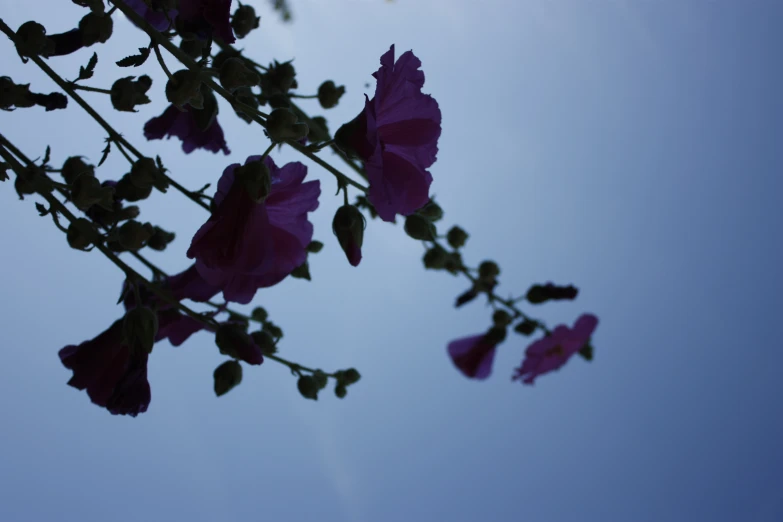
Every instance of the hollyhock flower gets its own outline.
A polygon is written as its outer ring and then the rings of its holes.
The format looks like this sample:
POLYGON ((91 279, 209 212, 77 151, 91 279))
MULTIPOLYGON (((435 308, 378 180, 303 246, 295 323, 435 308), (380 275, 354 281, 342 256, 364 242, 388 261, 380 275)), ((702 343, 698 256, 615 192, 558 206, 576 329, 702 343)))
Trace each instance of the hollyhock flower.
MULTIPOLYGON (((158 330, 155 338, 155 342, 168 339, 172 346, 179 346, 185 342, 190 336, 202 330, 214 332, 215 328, 204 324, 203 322, 182 313, 174 308, 158 311, 158 330)), ((208 316, 214 317, 218 312, 217 311, 209 313, 208 316)))
POLYGON ((110 413, 135 416, 147 410, 151 397, 150 387, 147 378, 147 369, 148 353, 132 353, 130 349, 123 341, 123 319, 114 322, 109 328, 94 339, 84 342, 79 345, 69 345, 59 351, 59 356, 64 366, 74 372, 68 384, 80 390, 87 390, 88 395, 93 403, 106 408, 110 413))
POLYGON ((211 35, 219 38, 227 44, 236 42, 230 22, 232 0, 179 0, 178 7, 178 22, 182 24, 182 28, 186 31, 195 34, 201 38, 206 38, 211 35))
POLYGON ((559 369, 575 354, 587 344, 598 323, 597 317, 591 314, 583 314, 576 322, 572 328, 562 325, 556 327, 551 334, 531 344, 526 350, 526 356, 521 366, 515 370, 512 380, 522 379, 525 384, 533 384, 536 377, 559 369))
POLYGON ((346 152, 357 155, 364 161, 369 181, 368 198, 383 221, 393 221, 395 214, 410 215, 427 203, 432 176, 427 170, 436 160, 437 144, 441 131, 441 113, 437 103, 430 95, 423 94, 424 74, 419 68, 422 62, 410 51, 405 52, 394 63, 394 44, 381 58, 381 68, 373 75, 377 80, 376 92, 372 100, 366 99, 364 111, 351 122, 343 126, 335 136, 337 142, 346 152))
POLYGON ((140 16, 144 18, 152 27, 159 31, 164 31, 168 29, 170 25, 169 20, 174 20, 178 14, 176 9, 169 10, 166 14, 162 11, 152 9, 145 0, 124 0, 125 4, 136 12, 140 16))
POLYGON ((225 155, 229 154, 230 150, 227 146, 222 129, 216 118, 212 118, 205 122, 201 116, 203 112, 186 105, 184 112, 171 104, 160 116, 152 118, 144 125, 144 136, 149 140, 168 138, 175 136, 182 140, 182 150, 188 154, 199 148, 216 153, 222 150, 225 155))
MULTIPOLYGON (((194 258, 199 273, 207 283, 220 287, 226 300, 245 304, 250 302, 258 288, 268 287, 278 283, 306 260, 306 248, 312 239, 313 227, 306 215, 317 208, 320 191, 319 181, 303 182, 308 170, 302 163, 294 162, 278 168, 270 157, 265 157, 263 163, 269 171, 271 182, 267 187, 254 187, 252 195, 249 191, 250 185, 234 175, 240 164, 228 165, 220 179, 214 201, 216 208, 213 214, 194 236, 187 254, 189 258, 194 258), (261 191, 269 191, 264 199, 261 191)), ((246 160, 245 166, 260 160, 261 156, 251 156, 246 160)))
POLYGON ((490 334, 483 334, 463 338, 452 341, 448 346, 448 352, 455 366, 467 377, 484 380, 490 376, 495 355, 497 345, 499 341, 490 334))

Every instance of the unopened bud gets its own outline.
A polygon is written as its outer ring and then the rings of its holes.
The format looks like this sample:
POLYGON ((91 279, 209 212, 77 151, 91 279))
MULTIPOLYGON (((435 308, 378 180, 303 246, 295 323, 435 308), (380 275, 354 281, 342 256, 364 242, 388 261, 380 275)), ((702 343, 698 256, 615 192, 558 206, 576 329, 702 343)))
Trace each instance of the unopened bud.
POLYGON ((263 355, 260 347, 256 345, 253 339, 245 330, 243 326, 231 323, 222 323, 217 329, 215 338, 215 342, 221 353, 237 359, 241 359, 251 364, 257 365, 263 363, 263 355))
POLYGON ((234 13, 231 21, 231 25, 235 35, 237 38, 241 39, 245 37, 253 30, 258 28, 260 23, 260 17, 256 16, 256 12, 252 6, 245 4, 238 7, 234 13))
POLYGON ((69 244, 72 248, 80 250, 86 250, 92 245, 98 241, 99 235, 90 221, 84 218, 77 218, 68 226, 66 237, 69 244))
POLYGON ((236 168, 234 172, 235 180, 243 185, 248 195, 254 202, 258 203, 262 202, 269 196, 271 189, 271 174, 269 169, 266 165, 263 160, 255 160, 236 168))
POLYGON ((130 174, 125 174, 117 183, 115 190, 115 194, 118 199, 133 202, 143 200, 150 196, 152 189, 152 185, 145 188, 140 188, 132 182, 130 174))
POLYGON ((251 334, 251 337, 256 345, 260 348, 261 352, 265 355, 274 355, 277 351, 276 345, 273 338, 268 332, 264 331, 256 331, 251 334))
POLYGON ((143 354, 148 354, 152 352, 158 328, 158 323, 157 314, 149 308, 144 306, 137 306, 126 313, 123 322, 123 339, 126 345, 128 345, 132 353, 143 354))
POLYGON ((505 340, 506 336, 506 329, 507 328, 503 327, 494 326, 488 330, 484 337, 485 340, 494 344, 498 344, 505 340))
POLYGON ((495 326, 504 328, 509 325, 512 321, 512 317, 506 311, 502 310, 496 310, 493 314, 492 319, 495 326))
POLYGON ((426 251, 423 257, 423 262, 426 269, 444 269, 449 258, 449 253, 439 245, 436 245, 426 251))
POLYGON ((129 250, 137 250, 145 246, 147 242, 154 233, 154 229, 150 223, 146 223, 142 224, 135 220, 131 220, 122 224, 117 230, 117 235, 116 239, 123 248, 129 250))
POLYGON ((333 232, 337 238, 340 245, 352 266, 358 266, 362 257, 361 249, 363 242, 363 237, 366 221, 363 215, 359 209, 352 205, 342 205, 337 211, 334 217, 332 226, 333 232))
POLYGON ((197 109, 202 109, 204 100, 201 91, 201 80, 199 72, 188 69, 184 69, 173 73, 172 77, 168 80, 165 91, 167 99, 173 104, 181 109, 188 104, 197 109))
MULTIPOLYGON (((257 109, 259 106, 259 100, 249 87, 241 87, 234 90, 234 95, 238 101, 252 109, 257 109)), ((248 123, 252 123, 254 120, 252 111, 246 111, 238 106, 234 106, 235 113, 243 120, 248 123)))
POLYGON ((449 245, 456 249, 460 248, 464 245, 467 240, 469 236, 463 229, 458 226, 454 226, 447 232, 447 240, 449 245))
POLYGON ((163 251, 175 238, 175 233, 169 232, 157 226, 154 226, 152 235, 147 242, 147 247, 157 251, 163 251))
POLYGON ((308 399, 317 400, 317 397, 319 389, 318 383, 316 381, 312 376, 307 375, 303 375, 298 378, 297 387, 299 391, 302 396, 308 399))
POLYGON ((319 390, 324 389, 328 384, 328 376, 321 370, 316 370, 312 375, 313 378, 319 390))
POLYGON ((154 186, 160 191, 165 193, 169 185, 166 177, 152 158, 143 157, 136 161, 133 165, 129 174, 129 179, 132 184, 140 189, 146 189, 154 186))
POLYGON ((558 286, 551 283, 543 285, 535 285, 531 286, 526 295, 527 300, 532 304, 540 304, 550 300, 572 300, 576 298, 578 294, 578 289, 572 285, 564 286, 558 286))
POLYGON ((335 394, 338 398, 342 399, 343 398, 347 395, 347 389, 345 385, 341 383, 338 383, 335 387, 335 394))
POLYGON ((276 61, 269 66, 267 70, 262 76, 261 83, 262 89, 266 95, 270 96, 274 94, 286 94, 290 88, 296 88, 296 81, 295 79, 296 73, 294 68, 290 61, 282 63, 276 61))
POLYGON ((337 87, 333 81, 329 80, 321 84, 317 94, 319 102, 323 108, 327 109, 335 107, 338 104, 339 100, 345 92, 345 87, 341 86, 337 87))
POLYGON ((349 368, 341 373, 340 382, 346 385, 346 386, 354 384, 360 380, 361 376, 359 372, 354 368, 349 368))
POLYGON ((268 313, 263 307, 257 307, 252 310, 251 317, 254 320, 262 323, 266 321, 268 317, 268 313))
POLYGON ((182 39, 179 46, 181 50, 193 59, 197 60, 201 59, 204 50, 206 46, 206 40, 196 39, 182 39))
POLYGON ((71 195, 74 205, 81 210, 86 210, 94 205, 98 205, 108 211, 111 211, 114 207, 114 189, 109 186, 103 186, 93 175, 85 174, 76 178, 72 185, 71 195))
POLYGON ((514 327, 514 331, 520 334, 525 335, 531 335, 536 330, 537 326, 537 322, 527 319, 525 319, 519 323, 514 327))
POLYGON ((136 112, 135 106, 150 103, 150 99, 145 94, 149 89, 151 85, 151 79, 147 76, 142 76, 138 80, 134 80, 135 77, 132 76, 119 79, 112 85, 111 92, 111 98, 112 104, 117 111, 136 112))
POLYGON ((279 142, 289 139, 294 140, 298 140, 307 136, 308 132, 308 128, 306 124, 297 122, 297 117, 291 110, 283 108, 279 108, 272 111, 266 122, 266 129, 269 136, 272 141, 279 142))
POLYGON ((440 220, 443 216, 443 211, 441 207, 436 203, 432 200, 431 200, 416 212, 433 222, 440 220))
POLYGON ((95 171, 95 167, 84 162, 80 157, 74 156, 68 158, 64 163, 61 169, 61 174, 67 184, 71 185, 80 175, 85 174, 89 176, 94 176, 95 171))
POLYGON ((54 52, 55 46, 54 42, 50 39, 46 37, 46 30, 43 25, 33 21, 29 21, 21 25, 17 31, 14 40, 18 51, 21 56, 31 57, 40 55, 43 56, 49 56, 54 52))
POLYGON ((245 62, 238 58, 230 58, 221 65, 219 78, 222 86, 231 91, 243 87, 249 87, 258 85, 260 81, 260 77, 258 73, 246 67, 245 62))
POLYGON ((478 268, 479 272, 479 276, 483 279, 490 279, 495 277, 499 275, 500 271, 498 266, 495 262, 487 260, 481 263, 478 268))
POLYGON ((113 24, 112 17, 106 14, 91 12, 84 16, 79 23, 79 27, 81 34, 82 42, 84 46, 88 47, 96 43, 105 43, 111 37, 113 30, 113 24))
POLYGON ((412 214, 406 218, 404 226, 405 231, 411 238, 424 241, 436 239, 436 230, 435 225, 426 218, 418 214, 412 214))
POLYGON ((233 360, 229 360, 217 367, 213 374, 214 382, 214 391, 218 397, 223 395, 241 383, 242 379, 242 368, 239 362, 233 360))

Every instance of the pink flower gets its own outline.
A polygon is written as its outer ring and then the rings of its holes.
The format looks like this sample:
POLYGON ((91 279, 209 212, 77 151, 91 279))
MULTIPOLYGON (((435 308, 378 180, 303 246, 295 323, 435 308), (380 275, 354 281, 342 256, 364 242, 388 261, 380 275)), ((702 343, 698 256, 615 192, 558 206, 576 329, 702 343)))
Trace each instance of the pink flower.
POLYGON ((394 59, 394 44, 381 58, 381 68, 373 75, 377 80, 376 92, 372 100, 366 99, 365 108, 353 121, 343 126, 336 135, 336 141, 346 152, 357 155, 364 161, 369 181, 368 198, 384 221, 393 221, 396 214, 410 215, 427 203, 432 176, 427 170, 436 160, 438 139, 441 132, 441 113, 437 103, 430 95, 423 94, 424 74, 419 68, 422 62, 410 51, 403 53, 395 64, 394 59))
POLYGON ((455 366, 467 377, 484 380, 490 376, 493 362, 496 350, 497 342, 493 340, 486 334, 482 334, 463 338, 452 341, 448 346, 447 350, 455 366))
POLYGON ((203 117, 204 112, 187 105, 184 111, 181 111, 171 104, 160 116, 151 118, 144 126, 144 137, 149 140, 155 140, 177 136, 182 142, 182 149, 187 155, 198 148, 207 150, 216 153, 221 151, 226 155, 230 154, 230 150, 227 145, 222 128, 215 117, 207 119, 203 117))
MULTIPOLYGON (((303 182, 307 172, 306 166, 298 162, 288 163, 279 169, 271 158, 266 157, 263 162, 269 170, 271 181, 268 195, 265 199, 248 193, 247 185, 235 177, 235 170, 241 165, 233 164, 226 168, 219 182, 214 201, 216 207, 211 217, 197 232, 193 238, 187 256, 196 260, 196 268, 206 282, 222 289, 225 300, 245 304, 251 301, 257 289, 277 284, 306 260, 306 248, 312 239, 313 227, 306 215, 317 208, 320 191, 319 181, 303 182)), ((245 165, 261 159, 261 156, 250 156, 245 165)))
POLYGON ((587 344, 598 323, 597 317, 591 314, 584 314, 575 322, 573 329, 563 325, 557 326, 550 335, 532 343, 526 350, 526 356, 521 366, 515 370, 512 380, 522 379, 525 384, 533 384, 536 377, 559 369, 575 354, 587 344))

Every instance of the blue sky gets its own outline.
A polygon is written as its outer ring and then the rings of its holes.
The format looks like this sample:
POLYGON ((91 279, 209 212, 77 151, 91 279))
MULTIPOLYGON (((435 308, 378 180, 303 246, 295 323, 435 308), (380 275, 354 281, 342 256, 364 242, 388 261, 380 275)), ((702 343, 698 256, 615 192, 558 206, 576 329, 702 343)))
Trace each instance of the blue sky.
MULTIPOLYGON (((120 272, 99 256, 70 250, 50 221, 37 216, 31 198, 20 203, 9 183, 0 186, 2 324, 5 350, 0 392, 0 521, 250 520, 393 521, 729 521, 776 522, 783 519, 783 381, 777 376, 783 361, 777 315, 783 310, 783 241, 779 232, 783 135, 782 4, 776 1, 564 0, 514 2, 437 0, 293 1, 295 24, 282 26, 264 2, 257 2, 262 27, 240 43, 260 62, 294 58, 302 94, 331 78, 348 90, 337 108, 325 113, 333 130, 361 110, 366 83, 391 43, 422 58, 427 91, 440 103, 444 122, 432 189, 446 210, 445 224, 458 223, 471 234, 466 253, 468 263, 494 258, 503 270, 501 292, 519 294, 535 281, 573 282, 582 290, 577 302, 530 310, 552 324, 569 323, 586 310, 600 316, 593 364, 577 360, 528 388, 509 381, 527 343, 513 335, 498 352, 492 379, 478 383, 463 379, 445 355, 448 340, 485 330, 491 311, 478 302, 457 311, 450 306, 466 280, 421 269, 422 248, 395 226, 369 222, 361 267, 350 268, 332 235, 329 222, 341 199, 331 196, 332 179, 317 167, 310 170, 324 185, 314 233, 327 247, 310 261, 313 281, 287 280, 255 298, 285 330, 283 355, 327 369, 356 366, 364 377, 341 402, 327 394, 317 403, 300 398, 289 372, 272 362, 246 370, 243 385, 218 400, 212 392, 211 373, 222 359, 208 335, 200 334, 178 349, 160 343, 150 359, 151 410, 135 419, 110 416, 66 384, 70 374, 57 359, 57 349, 92 337, 116 319, 120 272)), ((176 178, 190 188, 216 181, 224 166, 265 150, 261 130, 237 121, 223 105, 221 118, 232 153, 229 157, 198 151, 183 157, 177 141, 145 142, 142 124, 166 106, 158 64, 151 60, 138 71, 154 76, 152 103, 136 116, 112 112, 101 94, 88 96, 135 145, 148 155, 160 154, 176 178)), ((77 106, 45 116, 38 108, 0 114, 1 131, 33 157, 51 143, 55 164, 78 152, 98 162, 104 134, 77 106)), ((145 201, 142 217, 178 233, 177 241, 155 260, 169 271, 182 270, 190 238, 206 215, 174 193, 145 201)), ((96 49, 101 57, 91 85, 107 87, 123 73, 112 63, 147 43, 140 32, 118 17, 110 43, 49 62, 70 79, 96 49)), ((84 12, 70 3, 0 1, 0 16, 13 28, 33 17, 53 32, 69 29, 84 12)), ((31 64, 22 65, 5 42, 3 73, 46 93, 55 86, 31 64)), ((120 155, 112 154, 98 176, 114 179, 127 170, 120 155)), ((276 160, 299 159, 285 151, 276 160)))

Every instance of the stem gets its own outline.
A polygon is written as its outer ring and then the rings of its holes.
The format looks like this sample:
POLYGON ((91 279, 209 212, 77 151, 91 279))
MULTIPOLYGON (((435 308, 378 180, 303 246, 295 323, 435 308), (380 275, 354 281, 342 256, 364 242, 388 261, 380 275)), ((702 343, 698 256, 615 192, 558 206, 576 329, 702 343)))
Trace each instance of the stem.
MULTIPOLYGON (((169 79, 170 80, 172 79, 172 75, 170 71, 166 65, 162 55, 159 49, 159 46, 156 42, 153 46, 157 59, 163 70, 169 79)), ((113 7, 116 8, 116 6, 113 7)))
POLYGON ((107 89, 92 87, 80 84, 75 84, 74 82, 73 87, 76 89, 81 90, 101 93, 111 95, 111 91, 107 89))

